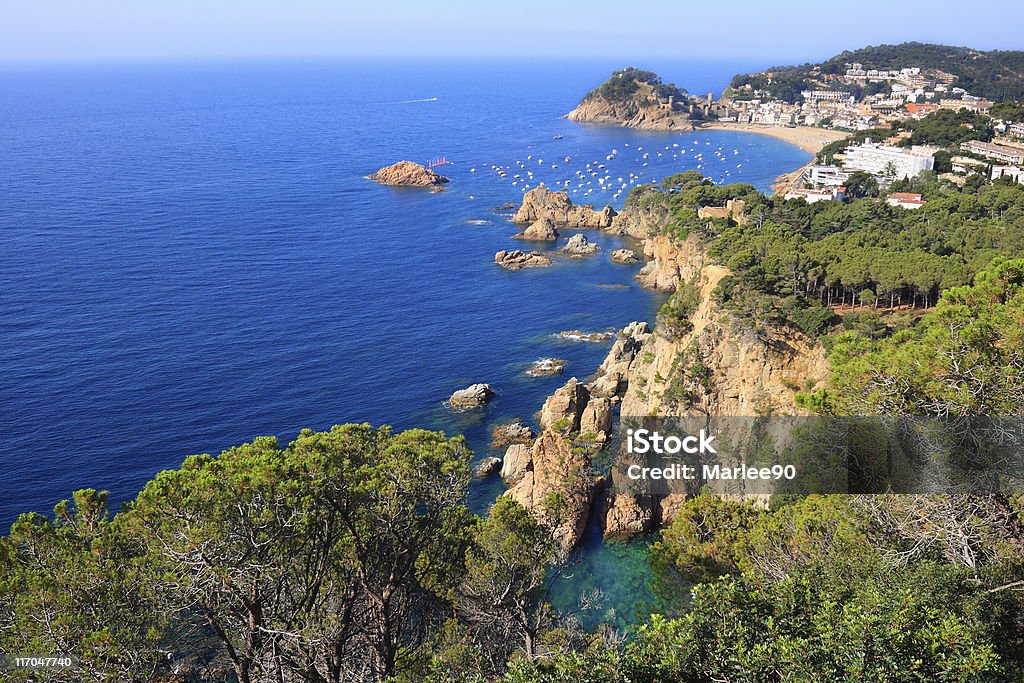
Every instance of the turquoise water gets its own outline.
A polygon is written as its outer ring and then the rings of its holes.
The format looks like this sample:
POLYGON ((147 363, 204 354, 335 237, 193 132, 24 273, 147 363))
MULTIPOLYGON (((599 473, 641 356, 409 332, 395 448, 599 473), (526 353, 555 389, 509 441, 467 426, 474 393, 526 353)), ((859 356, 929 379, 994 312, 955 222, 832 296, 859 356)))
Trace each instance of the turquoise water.
MULTIPOLYGON (((480 459, 488 455, 490 425, 510 417, 531 420, 547 396, 569 376, 588 377, 600 363, 608 346, 565 342, 553 336, 562 330, 620 328, 633 320, 652 320, 662 299, 634 284, 635 268, 610 263, 607 253, 622 241, 591 232, 588 236, 606 249, 598 258, 560 261, 555 267, 510 273, 493 265, 494 252, 518 246, 507 215, 490 208, 520 199, 526 185, 571 183, 577 201, 622 205, 621 182, 649 182, 696 166, 718 181, 744 180, 766 190, 777 175, 806 163, 809 155, 776 139, 739 133, 648 133, 616 128, 579 126, 559 118, 617 64, 194 63, 182 64, 6 67, 0 70, 0 306, 0 461, 14 485, 0 501, 0 525, 7 526, 21 511, 47 511, 75 488, 108 489, 115 509, 161 469, 177 466, 188 453, 214 452, 265 433, 289 440, 301 429, 350 422, 429 427, 464 434, 480 459), (444 194, 383 188, 365 175, 400 158, 421 161, 444 155, 454 163, 443 171, 453 180, 444 194), (453 414, 443 404, 454 388, 489 381, 499 394, 487 410, 453 414), (529 378, 522 370, 545 355, 568 359, 567 377, 529 378), (590 163, 617 180, 602 187, 579 177, 590 163)), ((617 617, 642 598, 641 555, 634 546, 599 546, 592 537, 574 579, 624 595, 617 617)), ((651 66, 695 92, 719 89, 747 65, 678 63, 651 66)), ((482 512, 502 488, 493 477, 474 487, 472 506, 482 512)))

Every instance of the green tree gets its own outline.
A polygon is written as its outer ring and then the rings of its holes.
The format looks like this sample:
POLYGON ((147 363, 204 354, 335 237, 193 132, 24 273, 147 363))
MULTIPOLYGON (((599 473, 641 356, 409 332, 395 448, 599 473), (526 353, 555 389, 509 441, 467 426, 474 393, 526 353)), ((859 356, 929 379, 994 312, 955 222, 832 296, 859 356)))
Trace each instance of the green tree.
POLYGON ((465 577, 456 591, 456 610, 490 658, 491 670, 500 671, 509 658, 518 652, 531 661, 543 653, 541 639, 544 630, 553 628, 555 617, 545 595, 548 566, 559 556, 559 549, 549 529, 539 523, 520 504, 502 495, 492 508, 487 519, 477 526, 467 553, 465 577))
MULTIPOLYGON (((165 668, 167 656, 161 648, 164 623, 157 599, 147 591, 146 568, 140 564, 138 551, 119 532, 118 525, 108 518, 107 494, 88 489, 74 492, 72 501, 58 503, 53 522, 39 514, 24 514, 13 524, 10 535, 0 540, 0 652, 53 656, 68 655, 78 657, 81 669, 54 673, 47 681, 148 681, 165 668)), ((26 671, 20 680, 30 680, 26 671)))
POLYGON ((162 472, 146 486, 127 515, 134 532, 147 549, 149 562, 159 572, 156 588, 178 619, 205 628, 219 641, 238 681, 279 680, 297 676, 303 680, 336 682, 360 676, 379 681, 416 656, 429 625, 443 616, 444 598, 461 576, 464 531, 470 518, 463 504, 469 479, 469 453, 461 439, 447 440, 442 434, 415 430, 395 435, 387 428, 373 429, 366 425, 345 425, 323 432, 305 431, 284 451, 273 438, 263 438, 214 456, 190 456, 179 470, 162 472))

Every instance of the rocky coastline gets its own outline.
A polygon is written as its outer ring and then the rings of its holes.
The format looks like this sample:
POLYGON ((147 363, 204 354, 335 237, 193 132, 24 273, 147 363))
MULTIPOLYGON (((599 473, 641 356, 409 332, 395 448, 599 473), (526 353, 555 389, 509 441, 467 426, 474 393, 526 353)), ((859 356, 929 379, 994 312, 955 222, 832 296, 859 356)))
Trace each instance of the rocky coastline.
MULTIPOLYGON (((499 468, 506 493, 549 526, 563 551, 568 553, 581 539, 589 519, 595 519, 604 536, 620 538, 641 534, 671 522, 681 504, 696 492, 685 491, 661 496, 639 496, 625 493, 612 477, 599 476, 594 467, 595 458, 611 443, 617 416, 691 416, 793 414, 797 384, 820 386, 828 372, 823 350, 798 333, 766 339, 739 325, 714 300, 712 292, 729 270, 710 261, 695 235, 682 240, 665 235, 668 213, 650 208, 629 207, 606 220, 593 220, 598 211, 580 212, 564 194, 538 188, 526 194, 516 215, 525 223, 577 220, 599 222, 607 233, 639 240, 646 263, 636 273, 641 287, 671 293, 683 282, 696 283, 701 297, 685 334, 677 335, 660 326, 637 320, 615 333, 571 331, 560 333, 564 339, 613 342, 596 373, 584 380, 572 376, 546 399, 536 416, 540 434, 527 433, 518 422, 512 429, 521 437, 500 444, 506 449, 499 468), (679 364, 680 357, 691 358, 707 371, 700 379, 691 378, 679 364)), ((618 250, 623 262, 639 264, 641 259, 634 251, 618 250)), ((487 463, 487 472, 499 465, 487 463)))

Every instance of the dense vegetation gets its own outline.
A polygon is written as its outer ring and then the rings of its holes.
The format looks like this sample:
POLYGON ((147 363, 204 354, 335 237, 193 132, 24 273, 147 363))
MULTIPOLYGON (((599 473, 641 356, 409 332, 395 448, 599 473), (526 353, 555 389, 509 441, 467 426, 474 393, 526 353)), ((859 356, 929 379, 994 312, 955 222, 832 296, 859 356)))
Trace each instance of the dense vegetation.
POLYGON ((770 510, 704 495, 686 503, 652 548, 651 559, 664 609, 629 635, 606 626, 585 632, 572 614, 557 615, 546 600, 560 556, 547 526, 506 497, 498 500, 484 520, 465 510, 469 455, 461 440, 419 430, 398 434, 350 424, 323 433, 305 432, 284 450, 266 437, 219 455, 189 457, 179 470, 163 472, 127 508, 110 518, 103 495, 87 489, 57 507, 54 519, 24 514, 0 543, 0 648, 5 652, 75 653, 81 669, 48 676, 50 681, 440 682, 645 681, 650 683, 717 680, 1012 681, 1024 671, 1020 522, 1006 499, 954 497, 811 497, 778 499, 770 510))
POLYGON ((638 69, 634 67, 628 67, 621 70, 616 71, 603 83, 590 93, 587 97, 599 96, 613 103, 626 103, 640 91, 643 84, 651 86, 656 97, 666 101, 671 95, 678 101, 682 101, 686 92, 672 83, 665 84, 657 74, 651 71, 638 69))
POLYGON ((934 307, 942 291, 968 283, 997 256, 1024 256, 1024 186, 1005 182, 985 184, 977 178, 961 188, 926 173, 913 180, 894 182, 890 190, 922 192, 929 204, 912 212, 868 198, 844 202, 823 202, 814 204, 763 195, 747 184, 717 186, 691 170, 666 179, 661 188, 647 186, 632 193, 629 203, 663 204, 671 213, 671 230, 678 236, 691 235, 706 242, 710 255, 732 271, 717 288, 717 299, 756 331, 795 325, 813 337, 827 332, 843 312, 867 309, 890 312, 934 307), (700 206, 719 206, 729 199, 745 200, 745 222, 700 219, 697 215, 700 206))
MULTIPOLYGON (((845 73, 847 63, 860 62, 867 69, 893 69, 912 67, 942 71, 957 76, 957 85, 974 95, 995 100, 1010 99, 1024 99, 1024 51, 997 51, 985 52, 964 48, 912 42, 896 45, 871 46, 853 51, 845 51, 820 64, 773 67, 762 73, 736 75, 729 86, 735 89, 748 85, 755 89, 767 91, 771 96, 792 103, 800 101, 800 92, 813 86, 820 76, 845 73), (766 73, 772 73, 772 79, 767 78, 766 73)), ((851 87, 843 85, 842 90, 852 91, 851 87)))

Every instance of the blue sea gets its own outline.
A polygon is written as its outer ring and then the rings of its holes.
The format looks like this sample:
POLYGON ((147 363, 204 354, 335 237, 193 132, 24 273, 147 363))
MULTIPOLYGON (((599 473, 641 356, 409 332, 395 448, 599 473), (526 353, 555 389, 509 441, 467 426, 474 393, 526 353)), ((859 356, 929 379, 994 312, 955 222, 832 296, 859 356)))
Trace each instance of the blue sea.
MULTIPOLYGON (((531 421, 545 398, 569 376, 589 377, 607 352, 607 345, 565 342, 553 336, 563 330, 601 331, 653 318, 662 298, 635 286, 635 269, 608 261, 619 239, 588 232, 605 250, 597 258, 559 261, 553 268, 506 272, 492 263, 495 251, 518 247, 507 213, 491 208, 518 200, 528 185, 568 186, 575 201, 621 206, 629 186, 697 167, 718 182, 744 181, 766 190, 776 176, 806 163, 809 154, 770 137, 731 132, 655 133, 571 124, 560 117, 620 63, 524 63, 396 63, 337 62, 42 65, 0 67, 0 454, 8 485, 0 503, 0 527, 5 528, 23 511, 46 512, 77 488, 108 489, 115 510, 159 470, 177 466, 187 454, 218 451, 262 434, 290 441, 301 428, 362 421, 464 434, 479 458, 489 456, 489 426, 512 417, 531 421), (453 180, 444 193, 382 187, 365 176, 396 160, 425 161, 442 156, 453 162, 441 171, 453 180), (498 396, 485 410, 453 414, 443 403, 453 390, 474 382, 490 382, 498 396), (532 378, 522 374, 532 361, 548 355, 569 360, 565 377, 532 378)), ((641 63, 693 92, 721 91, 733 74, 759 64, 641 63)), ((599 561, 606 549, 590 538, 588 580, 632 561, 599 561)), ((472 505, 481 511, 502 489, 496 477, 475 486, 472 505)))

